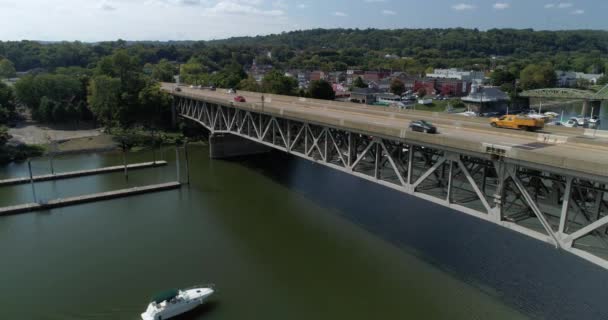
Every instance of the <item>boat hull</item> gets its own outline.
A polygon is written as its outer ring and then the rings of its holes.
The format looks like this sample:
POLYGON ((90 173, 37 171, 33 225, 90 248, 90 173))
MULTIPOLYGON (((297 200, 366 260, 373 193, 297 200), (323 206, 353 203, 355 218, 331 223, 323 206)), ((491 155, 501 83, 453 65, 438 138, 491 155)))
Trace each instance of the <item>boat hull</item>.
POLYGON ((160 304, 150 303, 146 311, 141 314, 141 320, 165 320, 182 314, 192 310, 201 305, 207 300, 207 298, 213 294, 213 289, 207 288, 196 288, 183 291, 180 292, 179 299, 175 301, 164 301, 160 304))

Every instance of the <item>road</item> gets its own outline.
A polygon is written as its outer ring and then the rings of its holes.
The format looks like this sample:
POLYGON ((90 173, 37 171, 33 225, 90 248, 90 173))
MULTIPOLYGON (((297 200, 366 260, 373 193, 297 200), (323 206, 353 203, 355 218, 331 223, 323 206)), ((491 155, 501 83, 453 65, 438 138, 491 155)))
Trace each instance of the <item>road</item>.
MULTIPOLYGON (((486 118, 469 118, 461 116, 428 112, 404 111, 367 106, 352 103, 299 98, 295 97, 266 94, 263 105, 263 112, 270 113, 289 114, 289 118, 296 118, 333 125, 337 123, 354 130, 369 132, 386 132, 388 136, 411 139, 411 140, 474 151, 482 151, 485 144, 497 145, 509 149, 507 157, 540 165, 547 165, 608 178, 608 138, 591 138, 583 135, 583 130, 578 129, 546 127, 542 133, 534 133, 490 127, 486 118), (439 134, 433 136, 406 131, 411 121, 420 119, 431 121, 438 127, 439 134)), ((234 94, 229 94, 224 90, 213 91, 181 87, 182 91, 173 93, 205 100, 232 103, 237 107, 262 109, 261 93, 243 92, 239 91, 238 95, 245 97, 246 103, 233 102, 234 94)), ((175 84, 164 83, 162 86, 165 91, 173 91, 175 84)))

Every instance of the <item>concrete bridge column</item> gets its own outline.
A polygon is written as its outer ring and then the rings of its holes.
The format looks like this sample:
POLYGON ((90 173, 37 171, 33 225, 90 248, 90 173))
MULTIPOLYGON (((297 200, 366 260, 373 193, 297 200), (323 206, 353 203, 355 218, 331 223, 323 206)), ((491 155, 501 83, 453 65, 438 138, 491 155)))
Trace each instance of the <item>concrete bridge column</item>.
POLYGON ((210 159, 225 159, 233 157, 257 154, 269 152, 271 148, 262 144, 231 134, 211 134, 209 138, 210 154, 210 159))

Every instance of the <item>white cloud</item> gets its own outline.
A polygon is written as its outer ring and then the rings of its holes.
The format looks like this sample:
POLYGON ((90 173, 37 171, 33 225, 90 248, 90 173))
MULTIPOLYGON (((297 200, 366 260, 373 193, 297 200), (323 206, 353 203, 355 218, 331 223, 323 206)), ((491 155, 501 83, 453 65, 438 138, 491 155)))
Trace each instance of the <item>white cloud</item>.
POLYGON ((476 9, 476 6, 471 4, 461 3, 454 5, 451 8, 457 11, 465 11, 472 10, 476 9))
POLYGON ((113 11, 117 9, 114 5, 111 4, 106 1, 102 1, 98 6, 99 9, 106 11, 113 11))
POLYGON ((334 12, 334 16, 343 17, 345 17, 349 15, 343 12, 337 11, 338 12, 334 12))
POLYGON ((256 7, 262 2, 259 0, 225 0, 217 2, 214 6, 205 8, 203 11, 203 15, 208 16, 233 15, 251 15, 274 16, 282 16, 286 13, 280 9, 273 9, 267 10, 256 7))
POLYGON ((289 8, 288 7, 287 3, 283 0, 278 0, 274 1, 273 4, 272 4, 274 8, 285 9, 289 8))
POLYGON ((545 3, 544 8, 549 9, 554 8, 555 6, 555 4, 551 3, 547 4, 546 5, 545 3))
POLYGON ((301 3, 297 5, 297 8, 301 9, 305 9, 309 7, 307 4, 301 3))
POLYGON ((579 9, 575 10, 570 13, 576 15, 581 15, 585 13, 585 10, 579 9))
POLYGON ((397 12, 390 10, 383 10, 382 13, 384 15, 396 15, 397 13, 397 12))
POLYGON ((574 5, 571 3, 560 3, 556 6, 561 9, 568 8, 572 7, 574 5))
POLYGON ((493 8, 497 10, 504 10, 510 8, 510 4, 509 3, 505 3, 500 2, 493 4, 493 8))

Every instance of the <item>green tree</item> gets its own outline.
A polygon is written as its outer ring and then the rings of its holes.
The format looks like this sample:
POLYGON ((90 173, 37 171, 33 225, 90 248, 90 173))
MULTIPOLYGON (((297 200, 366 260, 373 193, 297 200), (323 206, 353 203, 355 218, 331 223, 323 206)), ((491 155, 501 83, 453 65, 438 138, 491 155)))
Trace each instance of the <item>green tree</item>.
POLYGON ((403 82, 399 79, 397 78, 395 78, 391 81, 390 86, 390 90, 393 94, 401 96, 405 91, 405 86, 403 82))
POLYGON ((173 65, 167 59, 162 59, 159 63, 153 66, 152 71, 152 77, 156 80, 164 82, 173 82, 175 73, 175 69, 173 65))
POLYGON ((98 120, 105 125, 110 127, 125 123, 126 119, 124 117, 125 113, 120 103, 121 88, 120 79, 111 77, 104 75, 100 75, 92 78, 88 88, 88 93, 87 100, 91 110, 98 120))
POLYGON ((12 62, 5 58, 4 59, 0 59, 0 78, 7 78, 7 79, 15 76, 16 75, 16 71, 14 66, 12 62))
POLYGON ((170 125, 171 117, 171 107, 172 97, 168 94, 160 90, 160 85, 154 82, 150 83, 139 92, 140 109, 137 117, 138 121, 146 123, 152 127, 162 127, 170 125))
POLYGON ((0 147, 4 146, 11 138, 11 136, 8 132, 8 130, 6 127, 2 126, 0 126, 0 147))
POLYGON ((295 92, 298 86, 297 80, 291 77, 284 76, 279 70, 273 69, 265 75, 262 81, 262 88, 263 92, 285 95, 295 95, 295 92))
POLYGON ((81 81, 71 76, 60 74, 41 74, 37 75, 31 75, 20 78, 14 86, 17 100, 29 108, 34 118, 38 120, 46 122, 51 121, 63 122, 72 117, 63 112, 57 112, 56 115, 63 115, 59 118, 55 118, 53 110, 57 105, 62 105, 58 108, 63 108, 67 112, 67 107, 71 104, 76 104, 85 99, 85 89, 81 81))
POLYGON ((357 77, 353 82, 353 87, 358 88, 367 88, 368 86, 363 80, 361 77, 357 77))
POLYGON ((13 114, 15 110, 15 99, 12 88, 0 81, 0 123, 6 123, 13 114))
POLYGON ((331 84, 324 80, 320 80, 316 81, 311 81, 308 91, 309 96, 316 99, 333 100, 335 99, 335 93, 331 84))
POLYGON ((554 69, 551 65, 547 64, 539 65, 532 64, 523 69, 520 75, 520 82, 522 89, 527 90, 543 88, 547 88, 554 87, 557 81, 557 77, 554 69))
POLYGON ((490 76, 491 80, 493 86, 501 86, 505 84, 513 84, 516 78, 516 76, 509 71, 500 69, 493 71, 490 76))
POLYGON ((605 75, 598 79, 597 84, 600 85, 608 85, 608 74, 605 75))
POLYGON ((241 80, 238 86, 238 89, 246 91, 258 92, 260 91, 260 87, 256 80, 252 77, 247 77, 249 78, 241 80))

